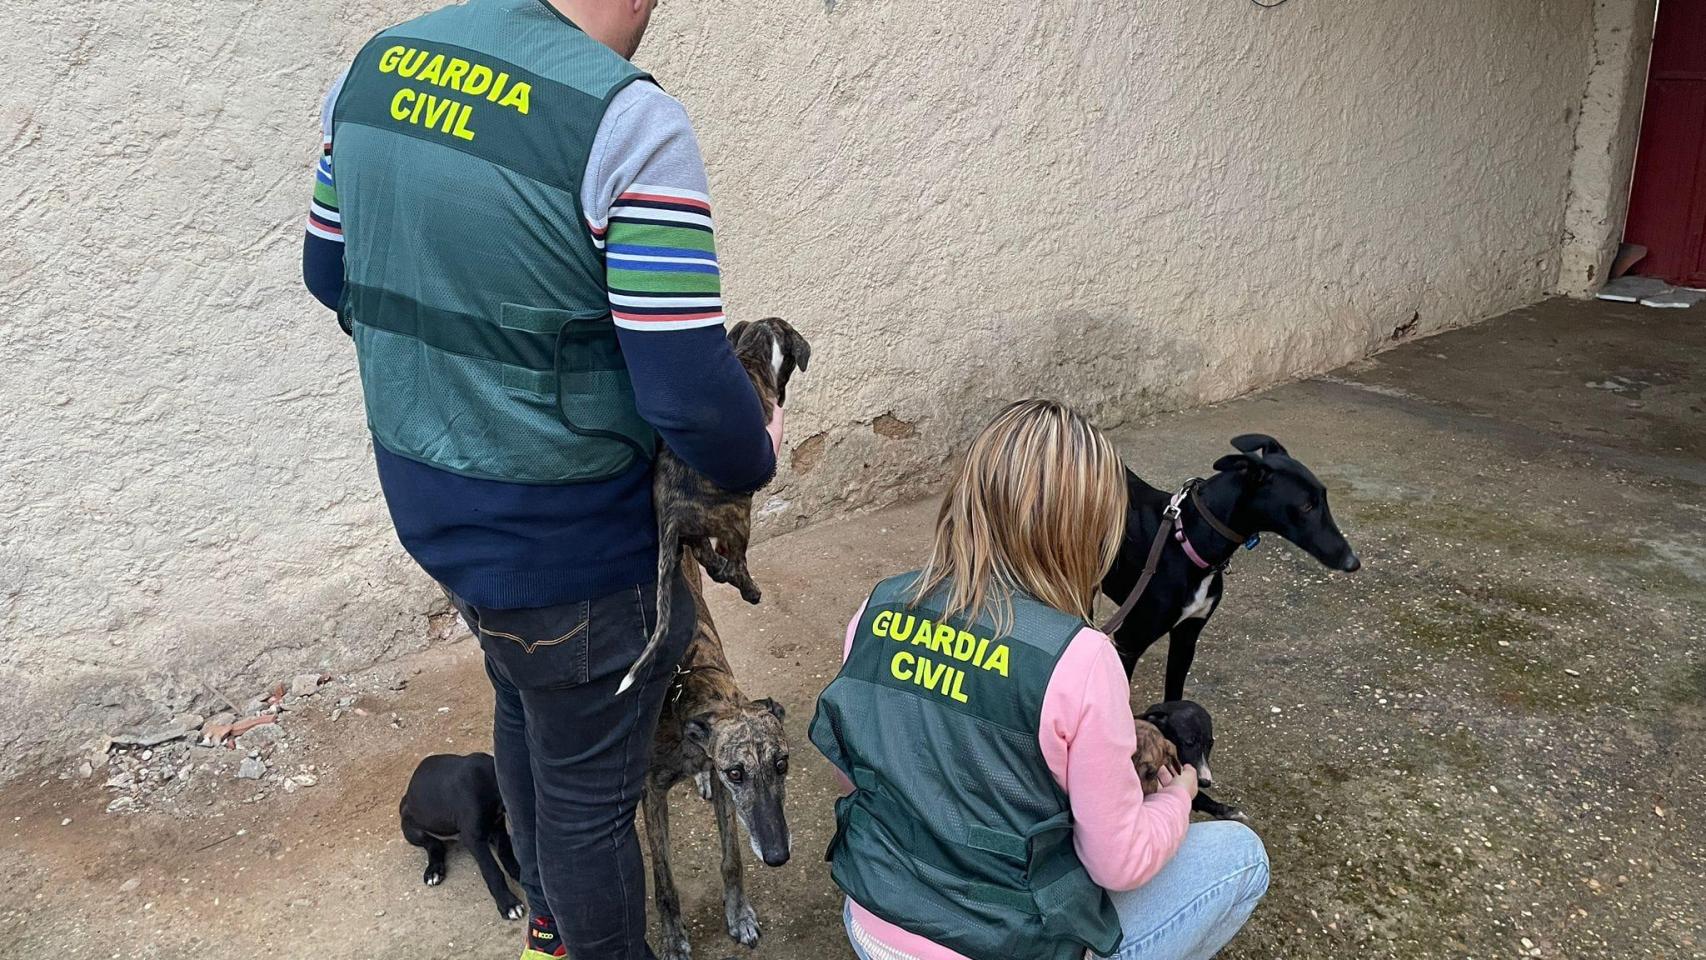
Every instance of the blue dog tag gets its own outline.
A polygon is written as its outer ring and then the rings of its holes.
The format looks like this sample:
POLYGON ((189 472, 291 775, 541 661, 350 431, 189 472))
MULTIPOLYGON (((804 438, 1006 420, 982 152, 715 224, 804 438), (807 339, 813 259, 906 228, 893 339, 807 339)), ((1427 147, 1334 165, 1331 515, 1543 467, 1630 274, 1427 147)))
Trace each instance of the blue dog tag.
POLYGON ((1260 544, 1260 536, 1259 535, 1253 535, 1243 544, 1244 550, 1253 550, 1260 544))

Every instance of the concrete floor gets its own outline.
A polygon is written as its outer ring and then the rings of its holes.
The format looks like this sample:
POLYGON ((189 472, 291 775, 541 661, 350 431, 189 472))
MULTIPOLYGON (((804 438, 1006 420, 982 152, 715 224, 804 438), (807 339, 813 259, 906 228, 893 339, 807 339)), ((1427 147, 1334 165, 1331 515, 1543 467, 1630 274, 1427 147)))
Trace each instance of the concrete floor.
MULTIPOLYGON (((1272 893, 1225 957, 1706 957, 1706 779, 1698 747, 1706 737, 1706 428, 1706 314, 1558 300, 1395 350, 1330 375, 1117 432, 1130 464, 1160 486, 1206 470, 1234 433, 1273 433, 1328 483, 1333 510, 1365 561, 1358 576, 1329 575, 1287 545, 1271 542, 1239 559, 1224 605, 1203 639, 1189 692, 1217 714, 1216 794, 1250 812, 1273 857, 1272 893)), ((0 793, 9 822, 0 856, 0 957, 460 958, 513 956, 520 928, 497 919, 467 858, 454 855, 444 887, 420 887, 418 854, 396 835, 394 804, 413 762, 428 751, 484 748, 490 695, 466 642, 416 659, 407 689, 363 693, 369 716, 290 715, 295 758, 318 764, 319 787, 251 801, 257 787, 218 777, 175 804, 128 816, 105 815, 98 785, 48 778, 0 793)), ((836 668, 843 626, 871 583, 922 556, 933 505, 915 504, 811 528, 761 545, 753 558, 767 601, 753 609, 718 590, 713 607, 747 692, 784 701, 795 745, 789 802, 797 855, 784 869, 747 868, 765 933, 756 958, 847 957, 835 895, 818 856, 830 834, 831 778, 803 737, 815 695, 836 668)), ((678 792, 677 861, 699 957, 746 954, 722 936, 710 822, 703 805, 678 792)), ((1134 703, 1156 699, 1162 658, 1158 649, 1139 667, 1134 703)))

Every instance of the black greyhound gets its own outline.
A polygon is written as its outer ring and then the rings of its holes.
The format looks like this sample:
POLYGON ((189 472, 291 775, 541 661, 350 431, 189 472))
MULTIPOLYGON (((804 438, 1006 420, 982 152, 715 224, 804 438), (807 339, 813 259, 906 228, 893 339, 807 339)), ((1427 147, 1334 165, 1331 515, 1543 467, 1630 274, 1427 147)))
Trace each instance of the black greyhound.
POLYGON ((1240 452, 1217 459, 1213 477, 1189 483, 1177 495, 1157 490, 1127 470, 1129 502, 1125 538, 1114 565, 1101 584, 1104 594, 1124 607, 1158 548, 1154 574, 1112 635, 1129 678, 1140 656, 1164 634, 1170 637, 1163 699, 1181 700, 1199 635, 1221 599, 1225 569, 1237 550, 1263 533, 1273 533, 1293 543, 1329 568, 1352 573, 1360 568, 1360 560, 1333 521, 1323 484, 1273 437, 1245 433, 1230 442, 1240 452), (1157 544, 1158 533, 1169 542, 1157 544))

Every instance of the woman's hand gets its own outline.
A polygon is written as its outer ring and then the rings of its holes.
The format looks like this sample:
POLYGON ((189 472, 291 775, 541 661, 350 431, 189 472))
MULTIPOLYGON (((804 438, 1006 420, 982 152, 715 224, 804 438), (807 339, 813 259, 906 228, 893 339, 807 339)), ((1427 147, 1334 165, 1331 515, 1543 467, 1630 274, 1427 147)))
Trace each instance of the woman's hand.
POLYGON ((1157 777, 1163 790, 1176 783, 1184 785, 1191 799, 1195 799, 1199 791, 1199 785, 1197 771, 1194 766, 1185 766, 1176 773, 1164 769, 1157 772, 1157 777))
POLYGON ((1158 779, 1162 774, 1175 774, 1182 768, 1175 747, 1154 725, 1138 718, 1135 722, 1137 746, 1133 761, 1141 779, 1145 796, 1154 793, 1169 781, 1158 779))

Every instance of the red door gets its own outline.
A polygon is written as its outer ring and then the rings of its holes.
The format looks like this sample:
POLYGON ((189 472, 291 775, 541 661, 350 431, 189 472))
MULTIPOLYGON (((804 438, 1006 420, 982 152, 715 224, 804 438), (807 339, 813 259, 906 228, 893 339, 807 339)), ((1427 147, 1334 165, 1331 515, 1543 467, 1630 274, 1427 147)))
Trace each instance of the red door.
POLYGON ((1649 247, 1648 256, 1634 267, 1638 273, 1692 286, 1706 285, 1706 0, 1660 0, 1625 239, 1649 247))

